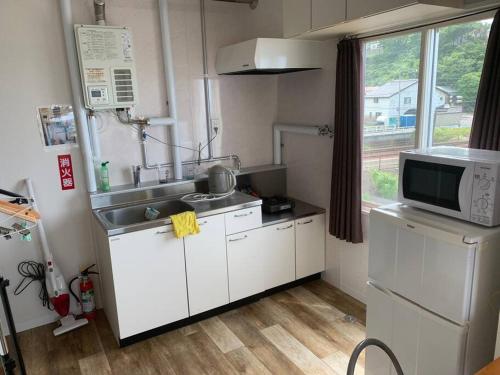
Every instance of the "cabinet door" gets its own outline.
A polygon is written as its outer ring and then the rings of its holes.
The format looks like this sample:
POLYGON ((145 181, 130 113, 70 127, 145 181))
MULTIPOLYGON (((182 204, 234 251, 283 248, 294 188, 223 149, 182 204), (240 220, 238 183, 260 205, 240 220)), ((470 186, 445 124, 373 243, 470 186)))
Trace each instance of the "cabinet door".
POLYGON ((346 13, 346 0, 312 0, 312 29, 314 30, 338 24, 345 21, 346 13))
POLYGON ((265 270, 265 289, 270 289, 290 282, 295 280, 295 223, 292 221, 284 223, 262 228, 263 254, 263 266, 265 270))
POLYGON ((186 266, 189 303, 189 310, 191 316, 229 303, 226 248, 224 215, 217 215, 206 218, 202 218, 198 220, 201 232, 196 235, 185 237, 186 266))
POLYGON ((110 249, 119 328, 121 339, 179 320, 188 317, 188 308, 183 240, 175 238, 171 225, 135 232, 110 238, 110 249))
POLYGON ((287 0, 283 2, 283 34, 285 38, 296 36, 308 31, 311 29, 311 0, 287 0))
POLYGON ((325 215, 321 214, 296 220, 296 278, 299 279, 325 270, 325 215))
POLYGON ((262 292, 265 288, 265 271, 263 265, 263 235, 262 228, 237 234, 226 237, 228 270, 229 280, 229 297, 231 302, 262 292))
POLYGON ((347 20, 351 20, 360 18, 372 15, 378 13, 388 11, 400 7, 402 4, 402 0, 379 0, 375 1, 357 0, 347 0, 347 20))

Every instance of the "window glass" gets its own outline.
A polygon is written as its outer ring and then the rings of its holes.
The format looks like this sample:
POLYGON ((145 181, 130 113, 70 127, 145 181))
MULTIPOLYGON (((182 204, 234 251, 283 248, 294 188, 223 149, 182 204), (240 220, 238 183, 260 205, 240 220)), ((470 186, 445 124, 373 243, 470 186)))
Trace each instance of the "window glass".
POLYGON ((363 198, 365 205, 372 206, 391 202, 397 200, 399 158, 399 152, 403 150, 414 149, 416 145, 415 133, 416 127, 417 101, 419 81, 418 82, 420 59, 421 33, 413 33, 367 42, 365 44, 365 83, 363 137, 363 168, 362 172, 363 198))
POLYGON ((437 29, 438 36, 437 49, 436 83, 433 90, 431 125, 433 131, 431 145, 447 145, 467 147, 469 139, 477 95, 484 59, 492 19, 453 25, 437 29))

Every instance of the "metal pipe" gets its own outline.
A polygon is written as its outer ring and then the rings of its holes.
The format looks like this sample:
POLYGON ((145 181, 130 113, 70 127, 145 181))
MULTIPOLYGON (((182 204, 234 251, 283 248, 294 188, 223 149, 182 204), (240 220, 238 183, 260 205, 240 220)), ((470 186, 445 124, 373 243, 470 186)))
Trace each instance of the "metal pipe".
POLYGON ((146 120, 146 124, 149 126, 153 127, 160 126, 172 126, 176 124, 176 120, 170 117, 158 117, 156 118, 150 118, 146 120))
POLYGON ((105 1, 103 0, 94 0, 94 5, 95 21, 97 25, 106 25, 105 14, 105 1))
MULTIPOLYGON (((200 0, 201 33, 202 39, 202 54, 203 72, 204 94, 206 117, 207 140, 211 140, 212 138, 211 110, 209 80, 208 61, 207 44, 207 40, 205 6, 205 0, 200 0)), ((212 144, 213 143, 209 142, 207 148, 208 155, 208 159, 213 158, 213 151, 212 144)))
POLYGON ((93 158, 90 140, 86 111, 84 106, 76 48, 72 18, 71 0, 60 0, 61 19, 63 27, 67 58, 71 87, 73 103, 73 108, 77 125, 78 136, 86 177, 87 188, 88 192, 92 193, 97 191, 96 180, 96 176, 94 171, 93 158))
POLYGON ((320 126, 316 125, 307 125, 289 124, 285 124, 275 123, 273 126, 273 160, 274 164, 279 165, 282 163, 281 146, 281 132, 290 132, 298 134, 312 135, 317 136, 328 136, 332 138, 334 133, 333 132, 328 125, 324 125, 320 126))
MULTIPOLYGON (((173 145, 179 145, 180 141, 178 125, 176 94, 175 85, 175 79, 173 61, 168 12, 168 0, 159 0, 160 23, 164 65, 165 76, 167 88, 167 97, 170 117, 176 122, 170 128, 170 134, 173 145)), ((177 180, 182 180, 182 168, 180 151, 178 147, 172 147, 172 156, 174 167, 174 178, 177 180)))
MULTIPOLYGON (((12 342, 13 342, 15 351, 15 356, 19 365, 21 375, 25 375, 27 373, 25 367, 25 366, 18 339, 14 320, 10 304, 8 298, 6 287, 9 285, 9 281, 0 276, 0 298, 3 308, 8 327, 12 342)), ((7 373, 10 375, 15 373, 15 371, 9 371, 14 369, 14 364, 10 363, 11 367, 7 373)), ((4 359, 8 359, 8 357, 4 359)))
POLYGON ((258 4, 258 0, 216 0, 214 1, 219 1, 237 3, 248 4, 252 10, 256 8, 258 4))
POLYGON ((97 127, 97 123, 95 114, 92 112, 90 112, 88 117, 91 147, 93 151, 94 166, 95 166, 101 162, 101 158, 102 156, 97 127))
MULTIPOLYGON (((192 165, 197 164, 214 162, 226 160, 233 160, 237 169, 241 169, 241 160, 238 155, 234 154, 230 154, 225 156, 208 158, 204 159, 199 159, 186 161, 182 161, 181 165, 192 165)), ((172 162, 163 162, 154 164, 150 164, 146 145, 147 141, 143 139, 142 144, 142 152, 144 164, 143 168, 148 170, 152 169, 156 169, 159 167, 172 167, 176 165, 172 162)))
POLYGON ((370 346, 376 346, 380 348, 389 356, 396 371, 397 375, 404 375, 400 364, 396 357, 390 348, 386 344, 381 341, 377 339, 371 338, 367 338, 359 343, 355 348, 352 353, 348 364, 347 375, 354 375, 356 363, 360 354, 365 347, 370 346))

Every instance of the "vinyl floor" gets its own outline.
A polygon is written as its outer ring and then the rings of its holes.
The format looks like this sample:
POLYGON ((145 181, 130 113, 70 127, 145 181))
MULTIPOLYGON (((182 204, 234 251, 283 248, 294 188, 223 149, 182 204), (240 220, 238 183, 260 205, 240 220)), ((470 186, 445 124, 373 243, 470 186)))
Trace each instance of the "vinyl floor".
MULTIPOLYGON (((256 302, 205 320, 123 348, 118 347, 103 311, 99 311, 97 319, 83 328, 58 337, 52 335, 53 324, 20 333, 19 337, 28 373, 44 375, 173 374, 181 375, 190 374, 322 374, 345 375, 348 361, 354 346, 365 338, 365 305, 321 280, 317 280, 262 299, 256 302), (347 314, 356 318, 354 322, 344 318, 347 314)), ((357 366, 356 374, 363 374, 364 358, 362 354, 357 366)))

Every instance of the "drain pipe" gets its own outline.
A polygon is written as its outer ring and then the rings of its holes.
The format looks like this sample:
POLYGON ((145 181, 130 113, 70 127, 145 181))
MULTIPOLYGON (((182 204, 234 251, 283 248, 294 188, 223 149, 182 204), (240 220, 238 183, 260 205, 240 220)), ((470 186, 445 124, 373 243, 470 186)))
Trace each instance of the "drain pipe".
POLYGON ((86 176, 87 192, 92 193, 97 191, 96 182, 96 176, 94 172, 93 158, 89 133, 89 127, 87 119, 87 114, 83 103, 82 91, 80 79, 74 34, 72 19, 71 0, 59 0, 62 24, 64 32, 64 36, 66 51, 71 87, 73 103, 73 108, 77 126, 79 142, 81 152, 86 176))
POLYGON ((102 25, 102 26, 106 25, 105 16, 105 4, 104 0, 94 0, 94 7, 96 24, 98 25, 102 25))
MULTIPOLYGON (((180 145, 180 141, 178 125, 177 107, 175 87, 175 80, 170 32, 168 8, 168 0, 159 0, 160 25, 161 29, 163 55, 165 76, 167 88, 167 96, 170 118, 175 122, 168 128, 170 129, 171 143, 174 145, 180 145)), ((182 162, 179 147, 171 147, 173 163, 174 165, 174 178, 177 180, 182 180, 182 162)))
POLYGON ((318 136, 328 136, 332 138, 334 134, 332 129, 327 125, 318 126, 316 125, 307 125, 289 124, 285 124, 275 123, 273 126, 273 160, 274 164, 278 165, 282 164, 281 142, 281 138, 282 132, 289 132, 299 134, 318 136))

